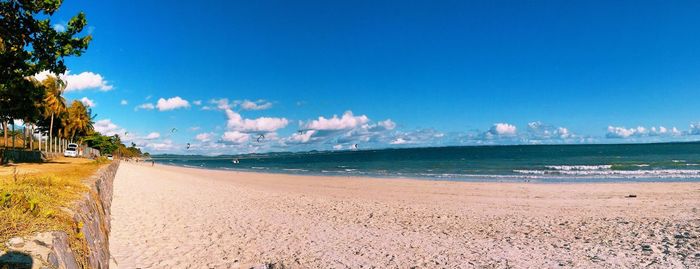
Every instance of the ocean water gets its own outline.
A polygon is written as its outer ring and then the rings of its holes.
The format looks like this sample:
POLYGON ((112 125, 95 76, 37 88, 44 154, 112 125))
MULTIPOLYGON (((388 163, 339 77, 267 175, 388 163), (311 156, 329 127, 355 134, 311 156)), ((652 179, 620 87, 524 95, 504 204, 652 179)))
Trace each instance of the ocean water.
POLYGON ((276 173, 348 176, 391 177, 467 181, 597 182, 642 181, 700 181, 700 142, 687 143, 623 144, 583 145, 526 145, 504 146, 478 146, 342 151, 252 154, 209 157, 205 156, 161 155, 152 156, 157 163, 198 168, 276 173))

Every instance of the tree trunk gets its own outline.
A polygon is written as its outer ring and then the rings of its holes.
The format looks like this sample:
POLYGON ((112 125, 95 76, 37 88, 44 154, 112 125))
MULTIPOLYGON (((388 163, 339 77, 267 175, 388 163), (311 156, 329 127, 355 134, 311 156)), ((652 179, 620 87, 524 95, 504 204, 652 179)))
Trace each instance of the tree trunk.
POLYGON ((4 145, 3 143, 4 148, 7 148, 8 140, 7 134, 8 135, 7 121, 3 121, 3 125, 4 139, 4 145))
POLYGON ((34 129, 33 124, 30 124, 29 127, 29 145, 30 150, 34 150, 33 146, 34 134, 34 129))
MULTIPOLYGON (((52 137, 53 131, 52 133, 54 121, 54 113, 52 113, 51 116, 50 124, 49 137, 49 144, 53 145, 52 144, 52 137)), ((49 151, 50 153, 50 148, 49 151)))
POLYGON ((16 139, 15 126, 14 118, 12 121, 12 145, 13 149, 16 149, 16 145, 15 143, 16 139))
POLYGON ((22 136, 22 149, 26 149, 28 145, 27 140, 27 126, 25 121, 22 131, 23 129, 22 136))

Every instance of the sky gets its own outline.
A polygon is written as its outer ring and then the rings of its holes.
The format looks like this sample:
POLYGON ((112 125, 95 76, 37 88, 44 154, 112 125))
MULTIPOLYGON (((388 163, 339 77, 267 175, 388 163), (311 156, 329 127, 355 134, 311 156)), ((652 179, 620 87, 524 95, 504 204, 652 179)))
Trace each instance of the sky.
POLYGON ((59 31, 78 10, 86 13, 89 27, 83 32, 94 37, 85 54, 65 60, 70 72, 61 75, 68 83, 67 100, 80 99, 97 114, 95 128, 106 135, 116 134, 151 153, 205 154, 211 155, 275 151, 332 150, 401 147, 509 144, 606 143, 700 140, 700 3, 695 1, 415 1, 196 1, 178 5, 170 1, 88 1, 66 0, 51 22, 59 31))

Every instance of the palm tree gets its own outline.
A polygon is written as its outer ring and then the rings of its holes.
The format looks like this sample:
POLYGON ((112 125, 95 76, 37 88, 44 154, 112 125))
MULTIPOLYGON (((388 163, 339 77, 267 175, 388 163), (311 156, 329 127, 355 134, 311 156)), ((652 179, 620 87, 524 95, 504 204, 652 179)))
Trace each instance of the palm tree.
POLYGON ((74 100, 68 108, 68 114, 65 133, 72 141, 76 135, 83 136, 87 135, 94 131, 93 122, 90 110, 86 108, 84 104, 78 100, 74 100))
POLYGON ((44 106, 44 112, 45 116, 50 116, 49 137, 50 145, 53 145, 52 136, 53 135, 54 119, 55 115, 62 113, 66 110, 66 100, 62 95, 66 85, 64 82, 55 76, 50 75, 42 81, 42 85, 43 85, 45 89, 44 106))

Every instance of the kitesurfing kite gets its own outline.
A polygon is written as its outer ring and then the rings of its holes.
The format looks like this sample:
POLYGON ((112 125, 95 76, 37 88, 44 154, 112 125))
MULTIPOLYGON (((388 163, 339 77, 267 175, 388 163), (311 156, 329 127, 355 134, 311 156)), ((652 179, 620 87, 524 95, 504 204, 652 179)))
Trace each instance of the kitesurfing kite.
POLYGON ((191 144, 189 143, 187 143, 187 149, 189 150, 191 146, 191 144))
POLYGON ((259 142, 260 142, 265 139, 265 136, 262 134, 260 134, 256 141, 259 142))
POLYGON ((177 129, 176 128, 172 128, 171 131, 171 133, 173 133, 177 132, 177 129))

